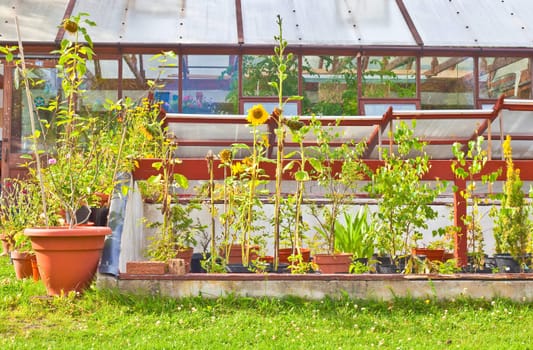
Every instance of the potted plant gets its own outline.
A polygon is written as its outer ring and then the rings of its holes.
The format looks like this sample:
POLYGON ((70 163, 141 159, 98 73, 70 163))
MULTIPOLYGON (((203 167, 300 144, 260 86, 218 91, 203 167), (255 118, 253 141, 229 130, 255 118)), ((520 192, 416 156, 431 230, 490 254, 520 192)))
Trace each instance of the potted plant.
POLYGON ((390 135, 395 148, 385 148, 381 150, 383 165, 375 170, 367 187, 370 196, 377 199, 377 211, 373 213, 378 250, 384 252, 395 267, 410 272, 409 266, 401 266, 401 261, 411 261, 411 249, 422 236, 421 230, 428 228, 427 221, 436 218, 438 214, 431 206, 437 196, 445 190, 447 184, 437 180, 435 187, 422 181, 422 177, 429 171, 429 157, 424 150, 426 144, 414 136, 415 120, 410 128, 405 122, 400 121, 390 135))
MULTIPOLYGON (((223 231, 222 241, 220 245, 220 254, 227 268, 231 270, 233 265, 234 270, 247 271, 250 263, 258 258, 262 246, 264 246, 264 226, 263 222, 266 218, 263 209, 263 198, 267 197, 268 191, 265 186, 269 182, 262 165, 267 159, 266 155, 269 143, 266 131, 262 126, 269 119, 269 115, 261 104, 253 106, 249 111, 246 118, 252 137, 251 144, 238 143, 232 144, 231 150, 223 150, 219 155, 220 165, 224 170, 224 181, 223 186, 218 188, 218 194, 223 200, 223 211, 219 216, 223 231), (242 159, 236 160, 237 155, 245 155, 242 159)), ((213 170, 212 166, 208 168, 212 177, 213 170)), ((215 211, 211 208, 212 216, 215 211)))
POLYGON ((503 191, 499 197, 500 203, 499 207, 494 206, 489 213, 494 220, 493 232, 495 240, 495 258, 498 269, 504 272, 520 272, 525 270, 529 261, 527 255, 531 246, 531 222, 529 218, 529 213, 530 209, 525 197, 523 189, 523 184, 520 178, 520 171, 514 167, 512 156, 511 138, 508 134, 503 144, 503 151, 506 164, 506 180, 503 186, 503 191))
POLYGON ((152 237, 152 241, 148 249, 148 254, 152 260, 165 262, 177 258, 185 260, 185 270, 189 273, 194 248, 197 242, 198 237, 203 236, 207 225, 201 223, 198 217, 194 218, 194 211, 201 210, 201 204, 197 201, 193 199, 182 203, 176 201, 172 202, 169 210, 163 218, 163 222, 154 222, 148 226, 160 229, 159 235, 152 237))
POLYGON ((444 262, 454 258, 452 252, 454 249, 454 238, 460 228, 452 225, 448 225, 432 231, 433 240, 428 243, 427 246, 417 246, 412 248, 412 254, 420 258, 423 257, 427 260, 432 261, 439 261, 444 262))
MULTIPOLYGON (((452 145, 452 151, 456 159, 452 163, 451 168, 457 179, 467 180, 466 187, 461 191, 454 185, 454 192, 460 191, 460 194, 470 207, 468 213, 462 218, 467 230, 468 249, 469 259, 467 269, 475 271, 485 271, 485 261, 484 240, 481 222, 481 215, 479 211, 479 205, 482 199, 476 192, 478 185, 476 178, 483 170, 488 158, 487 151, 483 149, 483 144, 484 140, 483 136, 479 136, 474 140, 469 141, 465 150, 463 145, 457 142, 452 145)), ((482 183, 493 183, 500 174, 500 170, 481 176, 482 183)))
POLYGON ((360 158, 366 146, 362 141, 358 143, 352 142, 342 144, 338 147, 333 147, 332 142, 340 137, 339 133, 335 132, 332 125, 324 125, 316 118, 312 118, 311 123, 312 129, 316 138, 317 146, 311 146, 313 157, 309 159, 312 169, 312 175, 323 190, 327 203, 322 205, 311 205, 311 213, 317 222, 315 229, 325 244, 325 253, 314 254, 314 262, 320 266, 320 270, 325 273, 348 272, 352 258, 352 254, 336 251, 335 227, 341 216, 353 199, 359 183, 364 177, 367 168, 360 158), (341 162, 340 170, 333 168, 341 162), (332 268, 325 267, 331 264, 332 268))
POLYGON ((285 171, 291 172, 292 176, 296 182, 296 191, 281 199, 280 208, 280 236, 281 242, 285 247, 279 249, 279 263, 290 263, 291 272, 307 272, 312 266, 309 264, 310 260, 310 249, 303 246, 303 242, 307 239, 306 234, 309 229, 309 225, 303 218, 303 208, 306 186, 311 179, 308 169, 310 154, 304 143, 305 138, 312 128, 300 121, 298 117, 285 120, 287 125, 293 142, 298 143, 298 148, 284 156, 289 161, 285 167, 285 171))
MULTIPOLYGON (((275 142, 275 190, 274 195, 273 236, 274 249, 273 266, 274 271, 278 271, 282 215, 281 210, 283 197, 282 190, 282 184, 283 174, 287 169, 284 163, 286 159, 285 150, 285 141, 287 134, 287 129, 294 130, 300 129, 303 125, 297 117, 290 119, 285 116, 284 110, 285 104, 291 101, 303 100, 302 96, 288 94, 294 93, 297 86, 294 73, 296 72, 293 68, 295 67, 296 61, 292 53, 286 53, 287 43, 283 35, 283 20, 279 14, 276 20, 279 32, 274 38, 278 45, 274 49, 274 54, 264 66, 270 67, 267 73, 259 71, 259 75, 270 77, 274 75, 275 79, 267 82, 268 86, 276 92, 278 105, 272 112, 270 120, 268 121, 269 131, 269 141, 275 142)), ((303 193, 301 189, 308 176, 305 167, 300 166, 296 172, 295 179, 299 184, 300 192, 297 196, 296 200, 301 203, 303 193)), ((264 78, 258 77, 260 81, 264 82, 264 78)), ((294 165, 293 161, 289 166, 290 167, 294 165)), ((300 133, 301 137, 305 133, 300 133)))
POLYGON ((10 257, 13 262, 16 274, 19 279, 33 276, 37 280, 39 276, 38 272, 33 274, 32 263, 35 259, 35 254, 33 250, 29 238, 23 232, 25 228, 42 225, 43 221, 43 216, 41 210, 41 199, 37 184, 29 180, 13 178, 4 180, 0 197, 0 225, 2 230, 9 241, 11 246, 10 257))
MULTIPOLYGON (((96 270, 104 243, 104 237, 112 232, 109 227, 85 226, 78 225, 87 220, 91 211, 86 209, 84 215, 80 216, 79 209, 89 207, 91 198, 97 193, 111 186, 102 184, 101 181, 114 182, 112 178, 101 177, 114 164, 116 159, 109 159, 111 153, 101 152, 100 141, 106 133, 105 126, 97 116, 87 115, 77 109, 76 101, 83 92, 81 88, 84 76, 87 71, 86 63, 93 57, 92 42, 84 25, 95 25, 90 20, 82 18, 87 14, 80 14, 64 20, 62 24, 68 35, 73 35, 73 40, 65 39, 60 43, 60 48, 52 53, 59 54, 57 67, 58 76, 61 80, 62 95, 42 108, 53 114, 52 123, 36 117, 33 108, 29 108, 32 131, 31 137, 33 154, 28 164, 30 173, 37 183, 41 195, 44 220, 42 227, 26 228, 24 234, 30 237, 36 255, 40 273, 44 281, 49 295, 61 295, 71 292, 82 292, 91 282, 96 270), (59 204, 64 212, 66 222, 66 226, 55 226, 55 222, 48 216, 48 206, 50 202, 59 204), (81 44, 78 39, 82 36, 86 44, 81 44)), ((19 40, 20 60, 20 74, 26 87, 28 106, 33 106, 33 100, 29 91, 29 80, 25 65, 22 44, 19 40)))
POLYGON ((343 213, 344 224, 342 221, 337 221, 335 225, 335 250, 352 254, 353 262, 350 268, 350 272, 359 273, 370 271, 373 263, 372 258, 374 254, 375 245, 374 234, 372 224, 369 220, 369 214, 368 205, 360 206, 354 215, 347 211, 343 213))

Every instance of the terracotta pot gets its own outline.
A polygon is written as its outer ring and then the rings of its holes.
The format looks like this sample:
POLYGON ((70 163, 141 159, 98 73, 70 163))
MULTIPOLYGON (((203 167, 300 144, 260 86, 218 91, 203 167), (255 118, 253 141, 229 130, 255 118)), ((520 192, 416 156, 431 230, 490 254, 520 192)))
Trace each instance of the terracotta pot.
POLYGON ((11 259, 13 263, 14 268, 17 279, 21 279, 33 277, 32 267, 31 262, 32 257, 32 253, 14 251, 11 251, 11 259))
POLYGON ((67 227, 35 228, 25 229, 24 233, 30 237, 33 249, 35 251, 40 275, 46 287, 48 295, 62 295, 71 292, 83 292, 91 283, 97 268, 104 242, 105 236, 111 234, 111 229, 107 227, 93 226, 79 226, 71 229, 67 227))
MULTIPOLYGON (((230 246, 229 252, 229 256, 227 262, 230 264, 243 264, 242 257, 242 249, 243 249, 241 244, 234 244, 230 246)), ((249 262, 256 260, 258 257, 257 251, 258 253, 261 247, 254 245, 249 247, 249 262)), ((221 256, 225 258, 226 249, 222 248, 221 252, 221 256)))
POLYGON ((353 255, 348 253, 341 253, 337 254, 315 254, 313 257, 314 262, 319 266, 319 270, 323 273, 326 274, 345 273, 349 273, 349 268, 352 262, 353 255))
POLYGON ((40 274, 38 268, 38 266, 35 253, 34 255, 33 253, 30 260, 31 264, 32 270, 32 276, 34 281, 36 282, 40 280, 40 274))
POLYGON ((99 207, 107 207, 109 202, 109 194, 98 192, 95 193, 95 194, 99 199, 99 207))
POLYGON ((443 261, 446 262, 447 260, 454 259, 455 257, 454 253, 452 252, 445 252, 443 255, 443 261))
MULTIPOLYGON (((278 254, 280 264, 281 263, 285 263, 290 264, 288 257, 291 256, 293 252, 292 248, 280 248, 278 254)), ((308 248, 300 248, 300 251, 304 262, 309 262, 310 260, 310 249, 308 248)))
POLYGON ((12 246, 10 238, 5 234, 0 234, 0 239, 2 243, 2 251, 0 254, 0 256, 9 256, 9 255, 11 251, 11 246, 12 246))
POLYGON ((444 261, 444 254, 445 250, 443 249, 438 249, 418 248, 412 248, 412 254, 420 256, 420 255, 424 255, 428 260, 433 261, 444 261))
POLYGON ((186 273, 190 272, 193 253, 194 248, 190 247, 185 247, 187 248, 178 248, 177 251, 176 258, 183 259, 185 262, 185 267, 186 273))

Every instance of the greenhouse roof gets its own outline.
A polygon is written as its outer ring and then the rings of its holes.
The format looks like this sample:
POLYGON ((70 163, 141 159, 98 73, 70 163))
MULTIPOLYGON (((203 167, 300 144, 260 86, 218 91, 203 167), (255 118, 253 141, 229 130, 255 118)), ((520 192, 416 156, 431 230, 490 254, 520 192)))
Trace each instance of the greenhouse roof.
POLYGON ((17 42, 15 13, 18 17, 22 38, 25 43, 56 43, 66 34, 57 26, 65 16, 86 12, 97 25, 89 32, 95 44, 120 45, 176 45, 271 46, 275 44, 274 37, 278 32, 276 17, 279 13, 283 20, 283 34, 290 46, 313 47, 386 47, 419 49, 428 48, 502 48, 533 49, 533 3, 529 0, 293 0, 196 0, 192 1, 160 0, 3 0, 0 6, 0 42, 17 42))

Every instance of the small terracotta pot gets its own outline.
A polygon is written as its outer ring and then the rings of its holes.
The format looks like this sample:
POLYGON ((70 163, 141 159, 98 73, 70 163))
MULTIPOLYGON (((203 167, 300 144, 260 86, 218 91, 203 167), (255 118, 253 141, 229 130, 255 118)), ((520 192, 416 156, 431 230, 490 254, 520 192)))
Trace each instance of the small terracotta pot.
POLYGON ((0 254, 0 256, 9 256, 11 249, 12 246, 11 241, 7 235, 5 234, 0 234, 0 239, 2 243, 2 251, 0 254))
POLYGON ((349 273, 349 269, 352 262, 353 255, 348 253, 341 253, 339 254, 315 254, 313 257, 315 263, 319 266, 320 272, 327 274, 345 273, 349 273))
MULTIPOLYGON (((285 263, 290 264, 288 257, 291 256, 293 252, 293 248, 280 248, 278 252, 279 260, 280 263, 285 263)), ((304 262, 309 262, 310 260, 310 249, 308 248, 300 248, 300 252, 302 256, 304 262)))
POLYGON ((177 251, 176 258, 183 259, 185 262, 185 267, 186 273, 190 272, 191 264, 193 253, 194 248, 190 247, 185 247, 187 248, 177 248, 177 251))
MULTIPOLYGON (((234 244, 229 247, 229 256, 227 262, 230 264, 243 264, 242 257, 242 253, 243 249, 241 244, 234 244)), ((260 246, 254 245, 249 247, 249 256, 248 260, 251 261, 255 260, 259 257, 257 253, 260 249, 260 246)), ((227 249, 221 248, 221 257, 225 257, 227 249)))
POLYGON ((444 261, 444 256, 445 250, 443 249, 439 249, 419 248, 412 248, 412 254, 415 255, 421 255, 425 256, 427 260, 432 261, 444 261))
POLYGON ((25 252, 11 251, 11 258, 15 271, 17 279, 21 279, 33 277, 33 273, 31 261, 33 254, 25 252))

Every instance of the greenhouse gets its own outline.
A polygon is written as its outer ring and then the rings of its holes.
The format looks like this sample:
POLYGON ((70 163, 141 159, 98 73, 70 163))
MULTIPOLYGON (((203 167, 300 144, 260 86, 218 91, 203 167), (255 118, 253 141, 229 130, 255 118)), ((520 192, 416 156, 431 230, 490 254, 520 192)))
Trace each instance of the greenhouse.
MULTIPOLYGON (((506 246, 508 219, 519 205, 506 202, 520 195, 524 218, 531 214, 529 192, 533 176, 533 71, 533 5, 527 0, 289 0, 197 0, 193 1, 149 0, 2 0, 0 14, 0 93, 2 149, 1 177, 4 181, 28 174, 28 159, 44 158, 52 167, 56 160, 44 151, 48 139, 37 146, 34 141, 61 116, 52 106, 63 98, 73 118, 94 116, 112 126, 107 136, 112 137, 128 118, 128 107, 155 118, 173 139, 175 148, 164 142, 149 151, 132 150, 131 185, 134 191, 109 208, 123 220, 111 224, 116 247, 105 249, 99 273, 136 282, 139 278, 125 271, 129 260, 145 260, 154 228, 137 225, 146 215, 166 215, 157 211, 166 200, 147 198, 146 189, 157 176, 168 176, 162 186, 169 203, 192 203, 198 194, 202 208, 194 215, 185 215, 203 222, 202 237, 187 238, 203 256, 202 270, 219 268, 207 255, 215 257, 228 242, 229 226, 241 235, 243 265, 257 259, 278 268, 280 244, 291 245, 302 272, 312 271, 315 261, 301 261, 301 246, 291 234, 315 229, 320 223, 317 210, 334 207, 335 197, 321 181, 328 176, 336 182, 348 164, 359 177, 352 180, 342 209, 370 208, 369 218, 386 221, 386 215, 406 217, 410 234, 401 239, 388 237, 372 242, 382 248, 353 258, 377 259, 381 253, 390 253, 396 271, 439 273, 507 271, 505 267, 487 264, 491 255, 506 249, 521 265, 517 275, 529 280, 533 240, 530 221, 526 237, 514 249, 506 246), (415 215, 395 211, 380 212, 386 189, 394 177, 401 180, 387 191, 393 192, 410 180, 413 174, 415 215), (432 265, 425 253, 398 269, 399 261, 410 255, 416 241, 431 244, 433 233, 448 240, 444 249, 453 263, 432 265), (65 87, 65 69, 61 57, 75 41, 95 52, 76 56, 86 63, 72 85, 72 96, 65 87), (229 186, 244 186, 247 198, 235 196, 240 217, 227 209, 229 186), (258 230, 262 232, 257 241, 266 241, 266 251, 248 251, 258 230), (295 221, 284 221, 282 208, 297 209, 295 221), (227 149, 233 154, 230 163, 225 163, 222 156, 227 149), (173 176, 177 173, 190 183, 187 188, 173 176), (44 123, 36 133, 34 113, 44 123), (130 234, 128 242, 119 240, 123 229, 130 234), (71 19, 87 32, 66 25, 71 19), (399 164, 418 164, 404 172, 399 164), (388 180, 383 176, 389 169, 397 169, 388 180), (427 208, 438 208, 431 213, 421 204, 428 197, 427 208), (173 156, 162 160, 163 148, 173 156), (402 154, 403 142, 413 147, 402 154), (300 194, 302 202, 288 203, 300 194), (417 225, 417 216, 428 220, 417 225), (321 153, 327 143, 327 157, 321 153), (501 236, 491 237, 494 229, 501 236), (21 71, 21 56, 26 68, 21 71)), ((129 142, 140 147, 155 137, 148 124, 133 127, 138 138, 129 142)), ((338 250, 332 241, 315 244, 307 232, 312 255, 324 250, 338 250)), ((112 152, 123 145, 106 138, 100 153, 112 152)), ((351 271, 371 273, 376 269, 354 260, 351 271)), ((333 212, 326 216, 334 230, 333 212)), ((347 281, 354 276, 334 277, 347 281)))

